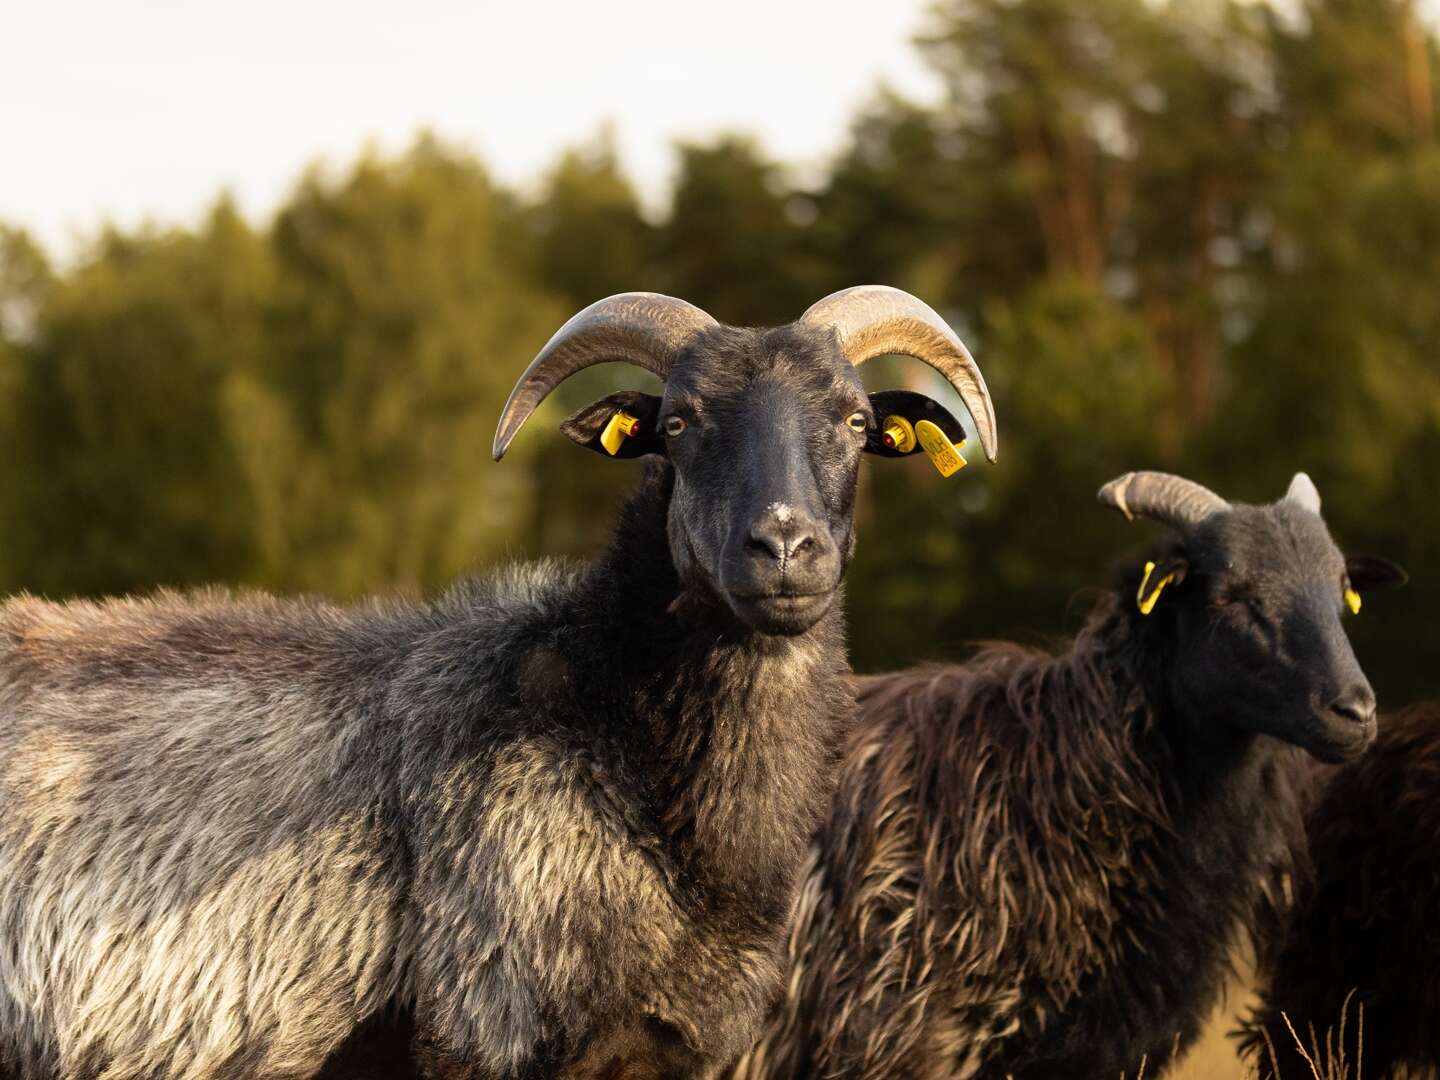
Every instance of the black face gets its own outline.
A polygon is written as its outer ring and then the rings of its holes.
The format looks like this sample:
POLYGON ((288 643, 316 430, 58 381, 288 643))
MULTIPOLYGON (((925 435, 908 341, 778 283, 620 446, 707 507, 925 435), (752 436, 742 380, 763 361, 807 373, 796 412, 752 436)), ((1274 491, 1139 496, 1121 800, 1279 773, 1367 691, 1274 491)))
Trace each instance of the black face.
POLYGON ((859 460, 874 420, 858 374, 824 335, 788 329, 756 331, 721 328, 707 335, 672 370, 659 411, 658 427, 676 474, 669 519, 672 554, 683 578, 718 593, 741 620, 761 632, 791 634, 807 630, 831 607, 854 547, 853 512, 859 460))
POLYGON ((928 420, 952 443, 964 442, 963 426, 933 399, 904 390, 867 395, 853 365, 841 352, 833 331, 799 323, 770 330, 715 326, 698 334, 671 365, 663 398, 631 391, 612 394, 574 413, 561 430, 578 444, 617 458, 662 454, 674 465, 674 483, 667 524, 673 561, 686 585, 719 597, 742 622, 763 633, 793 635, 808 630, 832 607, 855 544, 853 516, 859 457, 866 452, 888 458, 921 452, 922 439, 906 449, 886 445, 876 425, 877 416, 897 416, 914 425, 928 420), (620 439, 609 426, 619 412, 626 421, 627 435, 620 439))
POLYGON ((600 433, 618 408, 639 421, 637 431, 614 450, 619 458, 655 453, 667 455, 676 471, 668 525, 673 560, 686 584, 718 595, 745 624, 767 634, 798 634, 808 629, 832 607, 854 547, 853 511, 859 459, 875 429, 874 411, 854 367, 843 357, 829 332, 794 325, 764 331, 719 326, 701 334, 672 365, 663 398, 632 392, 611 395, 571 416, 561 430, 581 444, 600 450, 600 433))
POLYGON ((1159 600, 1153 618, 1174 619, 1177 647, 1172 677, 1176 704, 1196 718, 1224 716, 1237 728, 1272 735, 1304 748, 1322 761, 1339 762, 1360 754, 1375 736, 1375 696, 1357 661, 1341 622, 1347 611, 1346 589, 1386 583, 1394 568, 1380 560, 1345 561, 1319 515, 1285 499, 1268 507, 1236 506, 1193 527, 1155 574, 1176 570, 1179 579, 1159 600), (1351 570, 1366 580, 1351 581, 1351 570))

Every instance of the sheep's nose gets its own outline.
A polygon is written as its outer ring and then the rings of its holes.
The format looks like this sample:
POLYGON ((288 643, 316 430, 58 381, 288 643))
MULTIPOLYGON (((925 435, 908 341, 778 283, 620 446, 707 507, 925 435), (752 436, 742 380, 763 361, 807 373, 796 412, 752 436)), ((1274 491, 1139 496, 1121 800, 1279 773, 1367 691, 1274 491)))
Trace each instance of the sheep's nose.
POLYGON ((808 523, 793 516, 781 520, 777 515, 767 515, 750 528, 747 538, 747 547, 756 555, 765 555, 782 564, 813 552, 816 548, 815 531, 808 523))
POLYGON ((843 570, 843 556, 819 515, 800 512, 785 504, 771 504, 749 521, 736 529, 723 564, 723 588, 739 597, 816 596, 833 592, 843 570))
POLYGON ((1360 725, 1365 725, 1374 721, 1376 714, 1376 701, 1372 688, 1367 684, 1359 684, 1347 690, 1330 705, 1331 711, 1341 718, 1360 725))

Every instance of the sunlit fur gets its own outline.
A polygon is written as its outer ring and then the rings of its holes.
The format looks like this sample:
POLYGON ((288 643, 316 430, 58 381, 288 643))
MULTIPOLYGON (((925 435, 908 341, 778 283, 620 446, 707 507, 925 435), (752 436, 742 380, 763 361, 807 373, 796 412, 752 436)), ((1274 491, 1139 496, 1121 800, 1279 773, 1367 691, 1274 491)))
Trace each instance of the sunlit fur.
POLYGON ((1339 1044, 1342 1009, 1347 1017, 1342 1048, 1355 1076, 1378 1080, 1407 1065, 1416 1076, 1440 1072, 1440 702, 1431 702, 1381 717, 1378 741, 1364 758, 1328 773, 1320 802, 1307 817, 1307 834, 1315 869, 1312 887, 1301 888, 1296 912, 1278 949, 1261 969, 1262 1004, 1249 1024, 1244 1045, 1266 1077, 1272 1064, 1266 1038, 1274 1044, 1282 1077, 1310 1075, 1308 1066, 1294 1048, 1282 1011, 1307 1047, 1339 1044))
POLYGON ((1112 1080, 1122 1074, 1156 1076, 1194 1039, 1223 990, 1233 949, 1265 894, 1288 875, 1301 844, 1303 782, 1312 761, 1298 746, 1330 754, 1343 740, 1314 709, 1364 686, 1341 630, 1343 561, 1318 515, 1286 504, 1234 508, 1155 552, 1156 561, 1184 555, 1190 575, 1167 591, 1149 618, 1135 610, 1141 560, 1131 563, 1067 649, 1056 655, 1005 643, 987 647, 969 662, 859 680, 859 717, 828 821, 816 839, 792 930, 787 995, 755 1048, 733 1073, 738 1078, 1112 1080))
POLYGON ((850 707, 839 604, 806 633, 772 637, 748 631, 717 599, 680 588, 665 531, 673 470, 657 463, 627 508, 612 545, 589 567, 534 564, 459 587, 436 603, 357 606, 219 593, 59 605, 23 597, 0 606, 0 1076, 30 1080, 203 1080, 310 1077, 360 1029, 395 1019, 433 1076, 615 1075, 616 1060, 641 1062, 624 1076, 700 1074, 744 1050, 778 987, 783 932, 804 851, 828 797, 840 726, 850 707))

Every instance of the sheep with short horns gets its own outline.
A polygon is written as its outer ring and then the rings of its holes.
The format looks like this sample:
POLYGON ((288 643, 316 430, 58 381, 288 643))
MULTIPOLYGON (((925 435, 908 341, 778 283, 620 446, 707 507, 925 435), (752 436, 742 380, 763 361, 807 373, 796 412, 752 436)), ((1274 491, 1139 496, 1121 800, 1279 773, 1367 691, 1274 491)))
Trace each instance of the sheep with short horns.
MULTIPOLYGON (((217 593, 57 605, 22 596, 0 606, 0 1074, 25 1078, 133 1080, 307 1077, 386 1016, 415 1032, 420 1068, 432 1076, 688 1077, 709 1074, 749 1046, 780 983, 783 937, 805 847, 832 790, 837 744, 850 711, 840 583, 854 547, 854 496, 861 452, 886 453, 856 367, 877 354, 908 354, 933 366, 960 392, 988 455, 995 453, 995 421, 981 373, 953 331, 916 297, 885 287, 858 287, 821 300, 793 324, 766 330, 725 326, 683 300, 636 292, 597 302, 561 328, 522 376, 500 418, 495 457, 560 381, 597 362, 628 361, 663 378, 664 394, 614 393, 568 418, 566 435, 609 456, 653 458, 605 550, 589 565, 529 564, 460 586, 434 603, 333 604, 217 593)), ((919 394, 885 398, 889 409, 954 418, 919 394)))
POLYGON ((1231 952, 1268 882, 1286 869, 1300 829, 1305 754, 1336 761, 1358 755, 1375 735, 1374 697, 1340 625, 1348 594, 1374 583, 1370 564, 1346 563, 1326 529, 1315 487, 1300 473, 1283 499, 1266 506, 1233 505, 1200 485, 1174 475, 1127 473, 1101 490, 1104 505, 1168 525, 1172 536, 1143 566, 1130 565, 1067 649, 1056 656, 1010 644, 989 645, 967 663, 859 679, 858 719, 827 821, 815 839, 790 941, 787 995, 735 1077, 871 1080, 1080 1080, 1156 1074, 1192 1042, 1222 990, 1231 952))

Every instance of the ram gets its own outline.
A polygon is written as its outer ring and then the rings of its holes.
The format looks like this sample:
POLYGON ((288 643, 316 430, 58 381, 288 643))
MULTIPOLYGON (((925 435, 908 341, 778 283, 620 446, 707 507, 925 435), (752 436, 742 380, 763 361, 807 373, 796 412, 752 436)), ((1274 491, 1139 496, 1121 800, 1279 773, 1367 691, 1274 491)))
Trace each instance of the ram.
MULTIPOLYGON (((664 379, 663 397, 622 391, 577 412, 562 427, 570 438, 607 456, 653 458, 605 550, 589 565, 528 564, 458 588, 433 603, 331 604, 215 593, 62 605, 18 598, 0 608, 0 1068, 24 1078, 150 1080, 311 1077, 368 1022, 391 1016, 416 1033, 417 1058, 433 1076, 684 1076, 709 1072, 748 1048, 780 981, 783 936, 805 850, 832 788, 838 738, 850 710, 840 581, 854 547, 854 497, 861 451, 886 452, 855 366, 880 353, 911 354, 953 382, 993 457, 996 426, 981 374, 957 337, 923 302, 892 289, 865 286, 823 299, 794 324, 766 330, 726 327, 684 301, 638 292, 599 301, 565 324, 522 376, 500 418, 495 457, 560 381, 599 361, 628 361, 664 379)), ((919 395, 901 395, 896 408, 955 419, 919 395)))
POLYGON ((787 995, 735 1076, 753 1078, 1104 1078, 1161 1072, 1175 1047, 1188 1046, 1223 988, 1231 951, 1269 883, 1297 850, 1306 755, 1333 762, 1358 755, 1375 736, 1374 697, 1341 626, 1348 591, 1366 585, 1329 538, 1313 484, 1298 474, 1284 499, 1266 506, 1232 505, 1196 483, 1161 473, 1131 473, 1102 488, 1103 504, 1169 525, 1173 535, 1142 565, 1130 565, 1067 649, 1056 656, 1010 644, 990 645, 967 663, 859 679, 858 719, 827 821, 815 840, 791 936, 787 995))
POLYGON ((1261 1076, 1310 1075, 1305 1054, 1318 1061, 1347 1061, 1352 1076, 1383 1079, 1404 1068, 1417 1077, 1440 1071, 1440 961, 1440 851, 1440 702, 1427 702, 1382 717, 1376 744, 1367 755, 1327 776, 1322 795, 1307 817, 1307 836, 1314 877, 1303 881, 1276 950, 1261 966, 1261 1004, 1247 1024, 1245 1044, 1261 1076))

